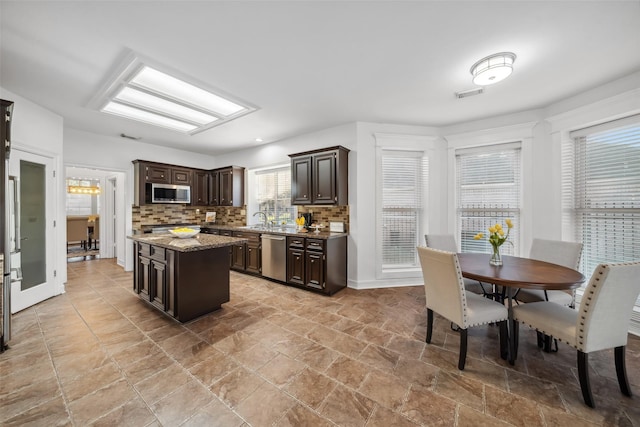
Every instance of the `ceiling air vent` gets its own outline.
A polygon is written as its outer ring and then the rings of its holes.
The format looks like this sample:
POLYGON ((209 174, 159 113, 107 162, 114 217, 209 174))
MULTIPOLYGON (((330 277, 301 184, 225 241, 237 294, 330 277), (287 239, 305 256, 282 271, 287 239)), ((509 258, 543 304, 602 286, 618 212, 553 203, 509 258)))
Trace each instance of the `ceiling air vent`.
POLYGON ((484 88, 480 87, 464 91, 458 92, 455 93, 455 97, 459 99, 468 97, 481 94, 484 92, 484 88))

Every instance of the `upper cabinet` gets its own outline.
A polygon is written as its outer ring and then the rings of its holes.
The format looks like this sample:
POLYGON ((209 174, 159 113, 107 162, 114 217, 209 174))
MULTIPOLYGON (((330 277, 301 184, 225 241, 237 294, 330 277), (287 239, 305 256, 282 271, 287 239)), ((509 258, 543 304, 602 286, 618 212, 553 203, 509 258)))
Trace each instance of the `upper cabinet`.
POLYGON ((205 205, 209 205, 210 172, 205 170, 194 170, 193 176, 192 199, 192 205, 201 206, 205 205))
POLYGON ((242 206, 244 202, 244 168, 240 167, 232 166, 212 171, 212 177, 215 173, 215 179, 211 180, 218 182, 214 194, 217 190, 217 197, 213 198, 217 201, 217 206, 242 206))
POLYGON ((291 182, 292 190, 291 199, 293 205, 348 205, 348 156, 349 150, 341 146, 327 148, 289 155, 291 159, 291 182))

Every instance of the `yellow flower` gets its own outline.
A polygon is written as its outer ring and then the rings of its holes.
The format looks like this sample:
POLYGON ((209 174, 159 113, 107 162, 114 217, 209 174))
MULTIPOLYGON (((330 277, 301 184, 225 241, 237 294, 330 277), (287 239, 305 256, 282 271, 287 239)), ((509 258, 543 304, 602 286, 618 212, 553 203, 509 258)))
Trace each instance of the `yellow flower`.
POLYGON ((511 229, 513 226, 512 220, 510 219, 505 219, 505 223, 506 223, 509 229, 511 229))
POLYGON ((497 230, 497 232, 500 236, 504 236, 505 233, 504 232, 502 229, 498 229, 500 230, 497 230))
POLYGON ((491 226, 493 227, 489 227, 488 229, 491 234, 495 233, 496 231, 496 230, 495 226, 491 226))
POLYGON ((474 240, 479 240, 483 238, 484 238, 484 234, 482 233, 477 233, 474 237, 473 236, 474 240))
POLYGON ((494 227, 496 231, 498 231, 502 230, 502 228, 501 224, 497 223, 494 227))

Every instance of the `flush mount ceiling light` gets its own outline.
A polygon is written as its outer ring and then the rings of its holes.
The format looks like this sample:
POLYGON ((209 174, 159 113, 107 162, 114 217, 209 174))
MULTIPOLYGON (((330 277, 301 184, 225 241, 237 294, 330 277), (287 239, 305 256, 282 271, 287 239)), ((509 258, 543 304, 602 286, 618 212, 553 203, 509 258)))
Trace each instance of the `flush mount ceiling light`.
POLYGON ((502 52, 485 57, 477 62, 471 67, 470 71, 473 77, 473 83, 480 86, 485 86, 497 83, 503 80, 511 74, 513 70, 513 64, 516 58, 516 54, 509 52, 502 52))
POLYGON ((158 65, 149 65, 149 61, 131 53, 115 78, 114 76, 100 93, 89 105, 103 112, 170 129, 192 135, 250 113, 257 109, 253 106, 220 93, 190 79, 174 77, 178 74, 161 71, 158 65))

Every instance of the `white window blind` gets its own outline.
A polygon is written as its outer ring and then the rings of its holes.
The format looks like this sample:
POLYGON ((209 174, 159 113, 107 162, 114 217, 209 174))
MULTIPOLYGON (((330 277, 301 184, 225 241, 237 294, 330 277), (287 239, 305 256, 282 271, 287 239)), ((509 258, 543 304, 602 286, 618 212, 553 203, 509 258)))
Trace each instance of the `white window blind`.
MULTIPOLYGON (((640 116, 627 119, 577 131, 572 133, 572 141, 563 147, 563 194, 564 230, 576 240, 583 243, 583 252, 580 270, 588 279, 598 263, 640 261, 640 116)), ((634 321, 640 332, 640 297, 634 311, 634 321)))
POLYGON ((255 171, 254 187, 253 188, 256 206, 254 210, 265 212, 269 221, 275 224, 292 223, 296 213, 295 209, 291 204, 291 177, 290 166, 255 171))
POLYGON ((422 241, 423 232, 422 225, 424 220, 428 171, 428 160, 422 151, 404 151, 383 149, 381 153, 382 191, 382 240, 381 244, 382 256, 382 271, 387 272, 400 269, 420 269, 416 248, 422 241))
POLYGON ((456 153, 456 196, 459 237, 462 252, 490 253, 491 249, 488 239, 474 240, 473 238, 479 231, 487 236, 489 227, 498 223, 506 227, 504 220, 508 218, 512 219, 514 225, 507 242, 501 246, 501 253, 509 255, 517 255, 519 246, 521 191, 521 151, 519 143, 489 146, 466 150, 461 150, 456 153))

